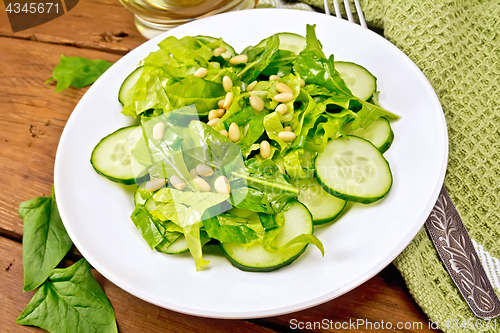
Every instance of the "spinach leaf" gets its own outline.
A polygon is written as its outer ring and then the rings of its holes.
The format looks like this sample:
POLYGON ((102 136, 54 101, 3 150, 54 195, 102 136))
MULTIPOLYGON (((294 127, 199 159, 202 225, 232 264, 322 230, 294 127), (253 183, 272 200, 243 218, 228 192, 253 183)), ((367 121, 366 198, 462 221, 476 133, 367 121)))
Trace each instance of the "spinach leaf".
POLYGON ((24 291, 33 290, 42 284, 67 253, 72 246, 72 242, 66 231, 59 215, 57 204, 54 195, 53 189, 51 197, 40 197, 21 203, 18 212, 24 222, 23 243, 24 287, 24 291))
POLYGON ((54 333, 65 333, 84 332, 107 333, 118 332, 113 307, 103 291, 92 275, 89 264, 84 258, 66 269, 54 269, 45 283, 37 290, 32 299, 16 321, 18 324, 36 326, 54 333))
POLYGON ((245 135, 238 143, 242 153, 245 157, 249 155, 252 150, 253 146, 256 142, 262 135, 264 132, 263 120, 267 113, 262 113, 252 118, 248 124, 248 127, 245 135))
POLYGON ((81 88, 95 82, 113 63, 107 61, 98 59, 94 60, 80 57, 66 57, 62 54, 58 65, 54 68, 52 76, 45 82, 47 83, 55 79, 57 82, 56 92, 61 92, 71 85, 76 88, 81 88))
POLYGON ((297 188, 289 183, 272 160, 265 160, 259 163, 256 159, 251 159, 247 161, 246 168, 238 172, 234 171, 232 173, 234 180, 234 189, 231 193, 231 201, 234 206, 238 208, 245 209, 257 212, 264 212, 270 214, 276 214, 289 208, 295 202, 299 192, 297 188))

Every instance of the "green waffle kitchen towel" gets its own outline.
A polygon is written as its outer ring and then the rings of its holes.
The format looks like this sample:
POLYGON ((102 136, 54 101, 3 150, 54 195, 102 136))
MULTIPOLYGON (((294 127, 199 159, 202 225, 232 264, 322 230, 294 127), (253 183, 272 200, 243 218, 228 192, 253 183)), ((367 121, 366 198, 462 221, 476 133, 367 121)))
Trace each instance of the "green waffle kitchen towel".
MULTIPOLYGON (((440 99, 447 121, 449 137, 449 160, 445 184, 472 238, 496 291, 500 291, 500 156, 500 0, 361 0, 361 5, 369 26, 383 29, 385 37, 411 58, 427 77, 440 99)), ((446 332, 500 332, 500 318, 489 322, 479 320, 468 307, 442 263, 426 231, 422 229, 412 242, 394 262, 404 278, 413 297, 433 322, 446 332)), ((301 0, 317 8, 323 8, 323 0, 301 0)))

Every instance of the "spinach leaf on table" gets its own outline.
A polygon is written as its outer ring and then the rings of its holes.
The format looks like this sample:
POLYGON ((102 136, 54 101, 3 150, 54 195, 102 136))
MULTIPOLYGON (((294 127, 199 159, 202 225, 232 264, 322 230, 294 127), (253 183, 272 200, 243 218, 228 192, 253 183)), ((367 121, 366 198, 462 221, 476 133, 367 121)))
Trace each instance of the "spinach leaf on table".
POLYGON ((45 283, 37 290, 32 299, 16 321, 18 324, 36 326, 54 333, 69 333, 80 332, 111 333, 118 332, 113 308, 104 292, 94 278, 90 269, 90 265, 84 258, 79 261, 68 268, 53 270, 45 283))
POLYGON ((47 83, 55 79, 57 82, 56 92, 61 92, 71 85, 76 88, 81 88, 95 82, 113 63, 107 61, 98 59, 94 60, 80 57, 66 57, 62 54, 58 65, 54 68, 52 76, 45 82, 47 83))
POLYGON ((20 204, 18 212, 24 222, 23 243, 24 287, 24 291, 33 290, 43 283, 63 258, 72 246, 72 242, 63 225, 59 213, 53 190, 52 191, 51 197, 38 197, 20 204))

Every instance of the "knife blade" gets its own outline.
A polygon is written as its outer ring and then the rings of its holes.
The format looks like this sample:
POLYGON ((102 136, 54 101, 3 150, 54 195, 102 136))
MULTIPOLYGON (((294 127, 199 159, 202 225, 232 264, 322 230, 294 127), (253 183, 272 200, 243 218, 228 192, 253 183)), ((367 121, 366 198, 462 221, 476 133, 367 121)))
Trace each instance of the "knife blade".
POLYGON ((491 319, 500 315, 500 301, 496 295, 491 283, 482 265, 465 226, 446 189, 443 185, 438 199, 425 224, 429 234, 444 264, 459 290, 462 295, 476 316, 485 319, 491 319))

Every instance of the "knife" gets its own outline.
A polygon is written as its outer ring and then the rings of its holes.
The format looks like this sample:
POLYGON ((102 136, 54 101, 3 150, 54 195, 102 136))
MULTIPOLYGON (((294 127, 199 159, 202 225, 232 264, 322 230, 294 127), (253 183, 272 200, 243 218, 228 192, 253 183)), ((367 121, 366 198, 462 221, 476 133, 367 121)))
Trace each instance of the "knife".
POLYGON ((461 218, 456 209, 446 189, 443 185, 438 199, 425 224, 433 242, 443 262, 462 295, 476 316, 483 319, 491 319, 500 315, 500 302, 488 278, 461 218))

